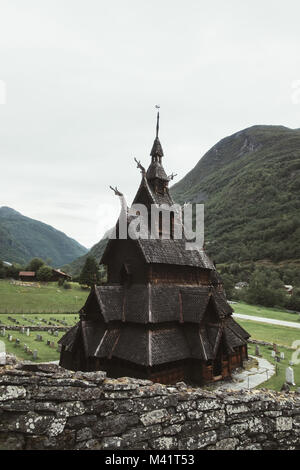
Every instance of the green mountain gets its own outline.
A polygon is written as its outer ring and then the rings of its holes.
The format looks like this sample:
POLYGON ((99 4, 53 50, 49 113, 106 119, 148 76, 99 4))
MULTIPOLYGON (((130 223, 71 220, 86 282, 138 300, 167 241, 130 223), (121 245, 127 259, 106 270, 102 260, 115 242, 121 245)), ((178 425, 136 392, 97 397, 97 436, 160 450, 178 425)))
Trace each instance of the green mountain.
POLYGON ((300 259, 300 129, 293 130, 282 126, 253 126, 223 139, 208 151, 188 174, 172 188, 172 195, 178 203, 192 202, 205 203, 205 235, 207 251, 216 262, 221 263, 266 260, 276 263, 282 261, 300 259))
MULTIPOLYGON (((207 253, 218 263, 224 263, 260 261, 272 263, 300 261, 300 129, 293 130, 282 126, 254 126, 222 139, 202 157, 194 168, 179 182, 170 189, 175 201, 181 203, 189 202, 205 204, 205 236, 207 253)), ((67 266, 71 274, 78 274, 85 261, 84 256, 67 266)), ((106 242, 102 239, 90 252, 98 261, 102 255, 106 242)))
POLYGON ((36 220, 29 218, 10 208, 4 206, 0 208, 0 260, 25 264, 34 257, 39 257, 45 260, 50 259, 52 265, 57 267, 67 263, 86 253, 88 250, 77 242, 51 226, 36 220))

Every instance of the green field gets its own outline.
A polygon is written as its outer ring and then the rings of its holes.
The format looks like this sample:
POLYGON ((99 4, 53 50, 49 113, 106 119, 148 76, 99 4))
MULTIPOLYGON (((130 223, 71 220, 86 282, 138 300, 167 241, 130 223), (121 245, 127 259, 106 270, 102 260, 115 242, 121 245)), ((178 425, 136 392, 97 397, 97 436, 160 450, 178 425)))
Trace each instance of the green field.
POLYGON ((46 284, 40 283, 36 285, 20 285, 14 284, 7 280, 0 280, 0 313, 16 314, 21 313, 73 313, 78 312, 85 302, 89 292, 88 290, 82 290, 79 284, 75 283, 71 283, 72 289, 66 289, 59 287, 57 283, 50 283, 46 284))
POLYGON ((257 322, 250 320, 244 320, 236 318, 234 319, 250 334, 252 338, 268 342, 280 344, 288 347, 292 346, 293 341, 300 339, 300 329, 285 327, 277 325, 267 324, 257 322))
POLYGON ((240 302, 231 305, 235 313, 243 314, 268 318, 279 320, 294 322, 300 321, 300 315, 296 313, 291 313, 284 309, 272 308, 251 305, 240 302))

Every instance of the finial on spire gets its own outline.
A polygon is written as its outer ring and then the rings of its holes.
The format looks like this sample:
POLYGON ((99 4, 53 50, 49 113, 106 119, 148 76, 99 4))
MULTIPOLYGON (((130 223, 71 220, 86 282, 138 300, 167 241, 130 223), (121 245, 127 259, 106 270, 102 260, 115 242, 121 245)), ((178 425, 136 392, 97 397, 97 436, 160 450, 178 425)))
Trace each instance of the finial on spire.
POLYGON ((156 138, 158 138, 159 128, 159 113, 160 105, 155 105, 155 107, 158 111, 157 112, 157 117, 156 132, 156 138))

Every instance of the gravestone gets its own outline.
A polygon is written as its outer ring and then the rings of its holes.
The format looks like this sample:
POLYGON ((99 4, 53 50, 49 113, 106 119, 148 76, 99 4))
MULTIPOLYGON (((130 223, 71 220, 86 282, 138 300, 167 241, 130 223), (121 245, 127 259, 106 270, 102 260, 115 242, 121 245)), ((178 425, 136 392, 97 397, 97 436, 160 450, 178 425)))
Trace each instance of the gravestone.
POLYGON ((50 344, 51 349, 52 348, 55 348, 55 343, 52 341, 50 344))
POLYGON ((276 353, 275 350, 273 350, 271 351, 271 355, 274 359, 276 357, 276 353))
POLYGON ((6 352, 5 343, 2 341, 0 341, 0 366, 6 365, 6 352))
POLYGON ((280 353, 280 357, 283 361, 285 359, 285 355, 284 352, 282 352, 280 353))
POLYGON ((25 332, 25 328, 23 327, 21 327, 21 333, 24 334, 25 332))
POLYGON ((256 356, 260 356, 260 350, 259 345, 256 345, 255 348, 255 354, 256 356))
POLYGON ((287 367, 286 370, 286 383, 291 385, 295 385, 294 376, 294 371, 292 367, 287 367))
POLYGON ((2 331, 2 336, 5 336, 6 335, 6 331, 4 327, 1 331, 2 331))
POLYGON ((16 347, 20 346, 20 339, 18 338, 16 338, 16 342, 15 345, 16 347))
POLYGON ((30 336, 30 330, 28 327, 26 330, 26 335, 29 336, 30 336))
POLYGON ((37 359, 38 355, 38 351, 36 350, 34 350, 33 353, 33 359, 37 359))
POLYGON ((54 332, 54 336, 58 337, 56 336, 58 336, 58 331, 56 329, 54 332))
POLYGON ((11 343, 13 339, 12 335, 8 335, 8 339, 11 343))

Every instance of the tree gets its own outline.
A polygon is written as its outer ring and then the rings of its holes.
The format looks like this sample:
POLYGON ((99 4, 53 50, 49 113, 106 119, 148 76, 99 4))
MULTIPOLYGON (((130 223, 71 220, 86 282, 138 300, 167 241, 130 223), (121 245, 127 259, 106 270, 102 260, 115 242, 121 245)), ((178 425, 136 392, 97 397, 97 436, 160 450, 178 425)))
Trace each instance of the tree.
POLYGON ((0 261, 0 279, 1 279, 5 278, 6 274, 6 271, 2 261, 0 261))
POLYGON ((79 283, 82 285, 87 285, 91 287, 99 282, 100 279, 98 266, 94 258, 90 256, 90 257, 87 258, 85 263, 82 269, 79 279, 79 283))
POLYGON ((48 282, 51 281, 52 277, 52 268, 48 267, 50 266, 42 265, 38 270, 36 276, 38 281, 44 282, 48 282))
POLYGON ((38 258, 33 258, 29 263, 26 270, 29 271, 35 272, 37 273, 40 268, 45 265, 45 263, 42 259, 38 258))
POLYGON ((293 293, 288 299, 286 303, 286 308, 300 312, 300 289, 294 289, 293 293))
POLYGON ((25 269, 24 268, 24 267, 18 264, 13 264, 13 265, 6 268, 6 277, 8 278, 19 279, 19 272, 25 269))
POLYGON ((222 275, 222 279, 224 287, 226 294, 227 299, 232 299, 234 292, 234 284, 235 286, 234 278, 232 275, 225 273, 223 274, 222 275))
POLYGON ((259 267, 253 273, 250 278, 249 286, 243 294, 244 300, 248 303, 253 304, 257 304, 269 307, 278 306, 284 305, 286 295, 284 290, 284 286, 277 272, 273 270, 259 267))

